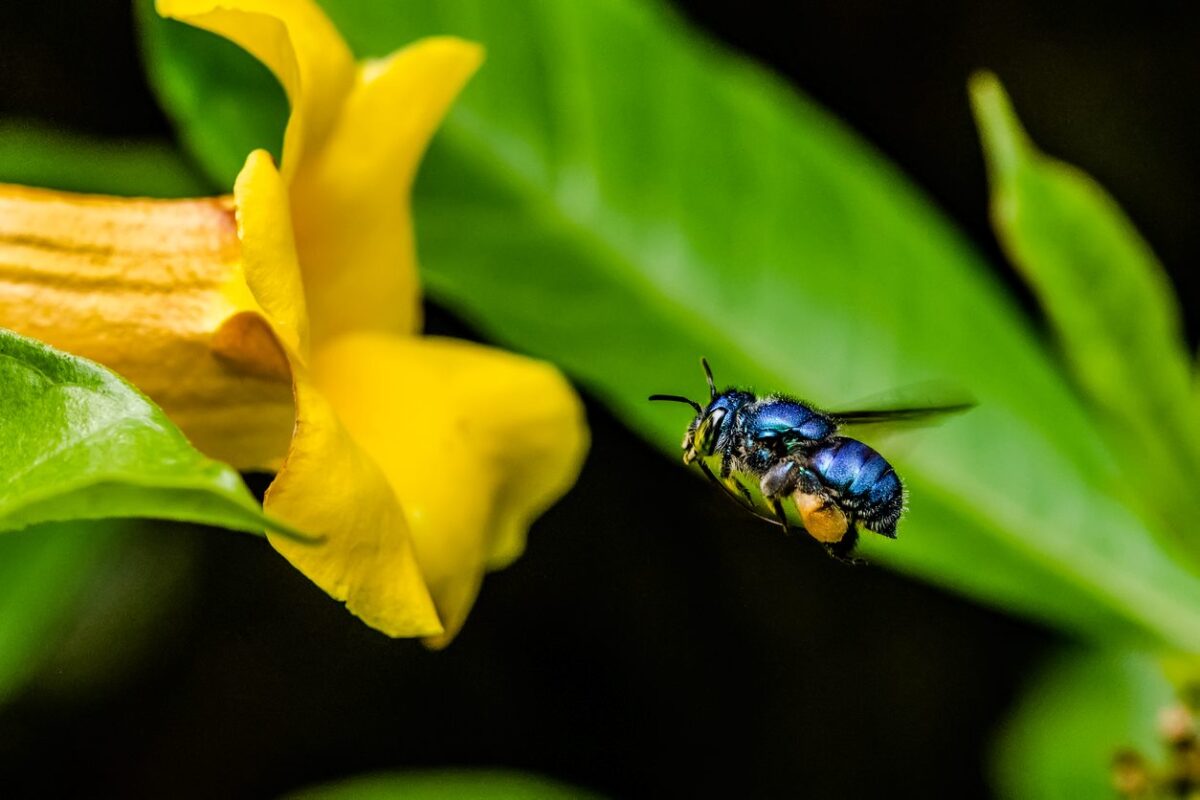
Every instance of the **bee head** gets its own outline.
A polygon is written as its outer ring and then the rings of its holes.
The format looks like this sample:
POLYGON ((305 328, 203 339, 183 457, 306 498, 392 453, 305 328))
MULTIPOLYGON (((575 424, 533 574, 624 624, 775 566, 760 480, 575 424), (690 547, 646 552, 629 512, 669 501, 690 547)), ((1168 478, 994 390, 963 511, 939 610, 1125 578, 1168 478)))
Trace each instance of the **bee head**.
POLYGON ((713 455, 725 445, 733 428, 736 411, 755 398, 748 392, 730 389, 714 396, 708 406, 698 413, 692 428, 692 446, 699 455, 707 457, 713 455))
POLYGON ((706 359, 701 359, 710 394, 710 402, 706 407, 691 399, 677 395, 652 395, 649 399, 653 401, 666 401, 682 403, 691 406, 696 414, 688 428, 683 441, 684 461, 689 464, 699 456, 712 456, 725 439, 723 435, 732 423, 735 410, 754 397, 748 393, 731 390, 721 393, 717 391, 710 367, 706 359))
POLYGON ((694 429, 691 433, 693 450, 700 455, 707 457, 715 453, 727 420, 731 420, 730 408, 723 402, 714 401, 701 415, 697 417, 694 429))

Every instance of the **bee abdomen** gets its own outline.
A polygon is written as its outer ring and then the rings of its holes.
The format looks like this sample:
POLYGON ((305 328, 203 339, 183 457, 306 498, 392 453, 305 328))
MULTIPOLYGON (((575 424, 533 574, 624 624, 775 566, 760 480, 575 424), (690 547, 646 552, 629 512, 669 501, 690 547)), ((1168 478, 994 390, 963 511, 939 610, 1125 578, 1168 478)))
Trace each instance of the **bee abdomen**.
POLYGON ((833 437, 812 456, 810 468, 827 488, 837 494, 837 502, 854 520, 869 529, 886 536, 894 536, 897 522, 903 512, 904 492, 902 484, 891 465, 877 452, 860 441, 845 437, 833 437))

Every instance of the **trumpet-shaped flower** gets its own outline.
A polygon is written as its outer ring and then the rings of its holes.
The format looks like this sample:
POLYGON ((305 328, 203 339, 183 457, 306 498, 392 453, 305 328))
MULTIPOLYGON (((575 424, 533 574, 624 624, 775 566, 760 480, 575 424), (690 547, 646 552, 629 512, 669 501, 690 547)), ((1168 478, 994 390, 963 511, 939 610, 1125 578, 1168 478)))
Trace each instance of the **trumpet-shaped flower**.
POLYGON ((271 544, 307 576, 370 625, 392 636, 421 636, 434 646, 447 642, 462 626, 486 570, 505 566, 521 553, 528 524, 574 483, 588 438, 580 402, 563 377, 551 365, 466 342, 418 336, 420 304, 408 197, 420 156, 450 103, 482 59, 478 46, 449 37, 421 40, 380 61, 358 64, 332 24, 310 0, 158 0, 158 12, 230 38, 263 62, 281 81, 291 106, 279 169, 265 151, 250 154, 230 197, 182 201, 117 200, 0 186, 0 323, 102 362, 134 381, 167 411, 202 450, 244 468, 278 468, 264 505, 277 518, 322 537, 317 545, 270 536, 271 544))

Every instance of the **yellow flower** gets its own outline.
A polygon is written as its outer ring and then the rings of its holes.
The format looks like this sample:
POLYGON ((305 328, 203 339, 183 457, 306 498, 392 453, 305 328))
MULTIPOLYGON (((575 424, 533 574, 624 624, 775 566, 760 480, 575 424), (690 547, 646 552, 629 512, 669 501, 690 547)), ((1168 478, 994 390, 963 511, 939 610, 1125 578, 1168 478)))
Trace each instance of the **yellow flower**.
POLYGON ((201 448, 242 468, 279 467, 264 503, 269 514, 325 538, 316 546, 272 536, 271 543, 301 571, 370 625, 392 636, 423 636, 432 645, 444 644, 461 628, 486 570, 505 566, 521 553, 528 524, 574 482, 588 442, 580 402, 563 377, 550 365, 478 345, 418 335, 419 296, 409 204, 410 187, 422 152, 450 103, 482 58, 478 46, 452 38, 423 39, 380 61, 358 64, 329 20, 309 0, 158 0, 159 13, 222 34, 258 57, 281 81, 292 107, 279 170, 264 151, 250 154, 229 198, 182 201, 116 200, 0 186, 0 300, 0 323, 100 361, 126 375, 163 406, 201 448))

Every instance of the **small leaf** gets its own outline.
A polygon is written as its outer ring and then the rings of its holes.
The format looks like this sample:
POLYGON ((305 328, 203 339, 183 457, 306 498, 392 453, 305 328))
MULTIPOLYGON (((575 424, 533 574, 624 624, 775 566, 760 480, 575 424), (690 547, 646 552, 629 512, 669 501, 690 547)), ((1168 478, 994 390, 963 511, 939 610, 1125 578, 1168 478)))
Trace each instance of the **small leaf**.
POLYGON ((200 455, 159 409, 127 383, 101 367, 0 328, 0 498, 0 532, 43 522, 121 517, 152 517, 197 522, 257 533, 280 526, 268 519, 233 469, 200 455))
POLYGON ((1144 655, 1076 651, 1063 654, 1041 672, 1020 701, 1019 707, 1004 727, 997 744, 993 773, 1001 797, 1016 800, 1067 800, 1115 797, 1111 781, 1112 758, 1120 748, 1134 747, 1152 761, 1161 757, 1163 748, 1154 731, 1158 711, 1174 701, 1174 692, 1155 661, 1144 655))
POLYGON ((1150 493, 1151 505, 1168 510, 1167 519, 1189 533, 1200 508, 1193 486, 1200 469, 1200 418, 1194 406, 1190 357, 1184 343, 1178 305, 1164 269, 1115 201, 1091 178, 1075 168, 1041 154, 1026 136, 1000 83, 992 74, 979 74, 971 81, 971 97, 982 137, 992 185, 992 216, 999 238, 1040 299, 1057 338, 1065 362, 1083 395, 1107 416, 1114 442, 1142 493, 1150 493))
POLYGON ((600 797, 595 794, 539 776, 499 770, 453 770, 370 775, 302 790, 286 796, 288 800, 451 800, 470 797, 474 800, 584 800, 600 797))

